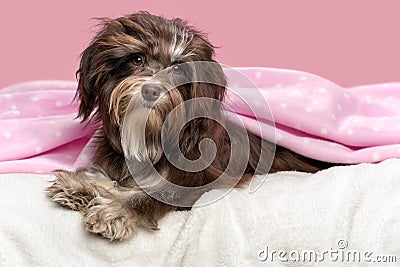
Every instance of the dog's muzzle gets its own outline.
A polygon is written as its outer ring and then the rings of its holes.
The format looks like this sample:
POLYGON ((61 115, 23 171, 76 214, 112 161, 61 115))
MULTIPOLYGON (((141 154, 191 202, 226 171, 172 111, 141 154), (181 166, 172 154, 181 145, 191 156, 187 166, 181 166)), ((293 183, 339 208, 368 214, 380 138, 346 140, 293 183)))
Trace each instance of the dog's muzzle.
POLYGON ((152 84, 144 84, 141 89, 141 93, 142 97, 144 100, 153 102, 157 100, 160 97, 161 89, 158 85, 152 84))

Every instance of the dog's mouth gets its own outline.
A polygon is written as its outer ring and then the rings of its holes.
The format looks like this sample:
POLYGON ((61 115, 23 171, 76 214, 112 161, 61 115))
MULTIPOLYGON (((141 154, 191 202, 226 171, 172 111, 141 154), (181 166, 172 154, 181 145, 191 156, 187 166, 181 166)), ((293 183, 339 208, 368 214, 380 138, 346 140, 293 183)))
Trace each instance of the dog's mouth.
POLYGON ((142 101, 142 104, 144 108, 151 110, 155 108, 156 103, 152 102, 144 101, 142 101))
POLYGON ((176 96, 171 99, 171 93, 167 90, 171 90, 168 86, 160 83, 155 83, 150 81, 151 77, 141 78, 137 78, 129 77, 118 84, 114 89, 110 97, 109 108, 109 113, 111 118, 117 125, 121 126, 126 115, 131 114, 134 109, 141 112, 141 114, 148 114, 148 116, 158 115, 162 117, 166 116, 169 112, 173 108, 176 96))

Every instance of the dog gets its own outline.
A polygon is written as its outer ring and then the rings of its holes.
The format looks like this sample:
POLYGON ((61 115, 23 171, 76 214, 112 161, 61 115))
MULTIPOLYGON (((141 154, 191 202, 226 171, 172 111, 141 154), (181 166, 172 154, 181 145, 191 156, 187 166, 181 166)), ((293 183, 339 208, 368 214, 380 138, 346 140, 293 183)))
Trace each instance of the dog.
POLYGON ((158 221, 170 211, 189 209, 202 194, 210 189, 244 185, 255 174, 265 175, 270 172, 295 170, 309 172, 315 172, 331 166, 331 164, 307 158, 262 139, 244 128, 230 123, 225 119, 221 104, 226 90, 226 80, 222 68, 214 59, 214 47, 204 34, 180 18, 168 19, 144 12, 140 12, 114 19, 102 19, 102 28, 83 52, 77 73, 78 85, 76 96, 80 102, 78 116, 83 122, 102 122, 96 136, 95 150, 91 163, 74 171, 58 170, 54 172, 56 178, 46 190, 47 196, 63 206, 84 212, 84 225, 88 231, 112 240, 122 240, 130 238, 140 228, 158 230, 158 221), (182 169, 171 163, 171 158, 179 163, 181 159, 195 161, 203 156, 208 163, 197 171, 182 169), (179 79, 192 78, 201 73, 214 82, 193 81, 178 83, 179 79), (202 149, 202 140, 213 140, 217 153, 205 153, 212 148, 202 149), (163 132, 167 141, 171 138, 170 153, 165 153, 161 145, 163 132), (191 100, 200 100, 205 98, 216 101, 194 102, 175 112, 176 108, 191 100), (199 71, 193 62, 202 62, 206 67, 199 71), (161 127, 171 115, 166 131, 161 127), (160 72, 167 73, 160 79, 153 79, 160 72), (187 188, 201 188, 196 191, 186 191, 187 188), (237 147, 232 154, 233 143, 237 147), (181 156, 174 156, 174 151, 181 156))

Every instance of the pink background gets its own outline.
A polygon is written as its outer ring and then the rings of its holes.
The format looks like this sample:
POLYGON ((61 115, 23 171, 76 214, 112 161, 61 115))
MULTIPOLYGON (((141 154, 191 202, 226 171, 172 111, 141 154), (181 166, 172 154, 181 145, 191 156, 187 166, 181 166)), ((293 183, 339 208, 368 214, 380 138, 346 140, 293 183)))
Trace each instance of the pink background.
POLYGON ((305 0, 301 1, 278 0, 274 1, 263 0, 255 1, 248 0, 242 2, 210 0, 184 1, 173 0, 165 1, 148 0, 144 1, 125 0, 107 1, 39 1, 3 0, 0 4, 0 30, 1 38, 0 61, 0 87, 19 82, 43 79, 60 79, 73 80, 79 61, 79 55, 93 35, 95 22, 90 18, 103 16, 114 17, 141 10, 145 10, 170 17, 183 17, 199 28, 209 33, 210 40, 216 45, 222 47, 217 50, 217 57, 220 62, 233 66, 258 66, 297 69, 317 74, 344 86, 348 86, 382 82, 400 81, 400 1, 395 0, 375 1, 364 0, 336 1, 305 0))

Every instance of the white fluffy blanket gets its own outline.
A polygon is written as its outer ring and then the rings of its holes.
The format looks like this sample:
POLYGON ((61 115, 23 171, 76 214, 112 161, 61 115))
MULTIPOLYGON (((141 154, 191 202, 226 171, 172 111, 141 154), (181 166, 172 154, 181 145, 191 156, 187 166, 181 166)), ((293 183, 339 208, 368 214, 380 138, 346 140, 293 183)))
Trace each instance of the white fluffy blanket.
MULTIPOLYGON (((397 266, 400 261, 400 159, 392 159, 375 165, 367 164, 332 168, 315 174, 284 172, 270 175, 264 184, 256 193, 250 194, 247 189, 238 189, 214 204, 187 212, 173 212, 160 222, 161 231, 153 232, 142 231, 130 241, 112 242, 84 231, 81 213, 61 208, 47 199, 43 192, 51 176, 34 174, 0 174, 0 266, 259 266, 326 266, 365 265, 365 261, 398 261, 388 265, 397 266), (317 259, 301 259, 303 251, 316 251, 317 259), (360 253, 360 262, 355 263, 345 257, 355 251, 360 253)), ((208 197, 215 192, 211 191, 202 197, 208 197)))

